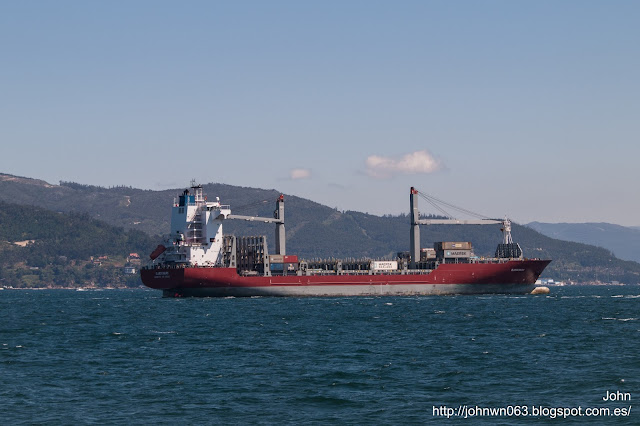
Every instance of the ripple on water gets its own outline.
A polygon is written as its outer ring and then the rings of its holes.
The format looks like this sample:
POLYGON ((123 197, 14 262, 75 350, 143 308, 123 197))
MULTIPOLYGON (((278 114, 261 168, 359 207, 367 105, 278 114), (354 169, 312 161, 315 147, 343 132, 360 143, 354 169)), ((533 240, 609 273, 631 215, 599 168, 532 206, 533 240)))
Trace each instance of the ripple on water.
MULTIPOLYGON (((640 387, 640 377, 637 302, 639 288, 561 288, 543 297, 516 297, 504 296, 292 299, 246 298, 182 300, 162 299, 159 294, 145 291, 109 291, 109 297, 96 297, 94 292, 32 292, 4 291, 0 300, 0 364, 3 374, 1 396, 6 423, 287 423, 291 424, 336 422, 382 424, 442 422, 431 414, 433 406, 528 404, 574 406, 601 405, 602 389, 631 391, 640 387)), ((486 421, 515 424, 512 417, 486 421)))

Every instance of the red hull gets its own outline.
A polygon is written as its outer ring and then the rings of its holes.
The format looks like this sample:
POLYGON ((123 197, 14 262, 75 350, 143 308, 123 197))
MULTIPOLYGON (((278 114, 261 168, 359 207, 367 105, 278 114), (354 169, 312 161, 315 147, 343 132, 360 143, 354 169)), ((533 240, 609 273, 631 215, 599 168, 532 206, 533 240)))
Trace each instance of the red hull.
POLYGON ((461 293, 527 292, 533 289, 535 282, 550 261, 546 260, 512 260, 500 263, 475 263, 441 264, 433 271, 421 273, 399 274, 335 275, 243 276, 238 275, 235 268, 218 268, 198 267, 143 269, 141 273, 143 283, 150 288, 166 290, 165 294, 169 295, 173 291, 176 295, 191 294, 218 296, 233 295, 251 296, 256 295, 306 295, 310 296, 329 295, 412 294, 461 293))

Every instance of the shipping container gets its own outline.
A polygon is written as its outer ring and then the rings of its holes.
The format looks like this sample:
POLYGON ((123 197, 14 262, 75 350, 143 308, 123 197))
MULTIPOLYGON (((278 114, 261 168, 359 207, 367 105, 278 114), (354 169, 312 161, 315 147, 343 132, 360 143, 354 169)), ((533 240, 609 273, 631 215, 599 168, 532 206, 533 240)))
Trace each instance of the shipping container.
POLYGON ((371 268, 374 270, 394 270, 398 269, 398 265, 397 261, 372 261, 371 264, 371 268))
POLYGON ((445 250, 442 256, 440 257, 449 258, 467 258, 471 257, 472 253, 471 250, 445 250))
POLYGON ((437 258, 436 257, 436 253, 435 249, 429 248, 422 248, 421 250, 420 257, 420 261, 424 261, 437 258))
POLYGON ((283 271, 284 269, 284 264, 282 263, 271 263, 270 266, 270 270, 273 271, 283 271))
POLYGON ((284 256, 282 255, 269 255, 269 260, 271 264, 278 263, 284 263, 284 256))
POLYGON ((472 246, 470 242, 437 242, 433 244, 436 251, 451 250, 471 250, 472 246))
POLYGON ((298 256, 296 255, 269 255, 269 259, 270 263, 298 263, 298 256))

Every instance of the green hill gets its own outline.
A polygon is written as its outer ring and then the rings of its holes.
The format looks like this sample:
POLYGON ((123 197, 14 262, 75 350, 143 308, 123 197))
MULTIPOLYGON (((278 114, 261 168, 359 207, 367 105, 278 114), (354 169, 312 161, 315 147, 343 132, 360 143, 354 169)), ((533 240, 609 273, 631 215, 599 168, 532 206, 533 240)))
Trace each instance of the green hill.
POLYGON ((136 286, 140 284, 138 276, 125 275, 122 267, 138 260, 129 258, 131 253, 140 253, 146 255, 156 245, 158 237, 152 238, 142 231, 130 230, 126 231, 92 218, 85 214, 62 214, 36 207, 11 204, 0 201, 0 287, 78 287, 91 285, 102 286, 136 286))

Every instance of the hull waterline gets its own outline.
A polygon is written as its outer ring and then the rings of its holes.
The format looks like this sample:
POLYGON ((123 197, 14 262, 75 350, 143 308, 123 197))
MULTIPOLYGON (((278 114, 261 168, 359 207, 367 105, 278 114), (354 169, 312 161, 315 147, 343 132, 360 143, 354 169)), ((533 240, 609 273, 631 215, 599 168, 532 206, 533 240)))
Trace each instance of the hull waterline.
POLYGON ((360 296, 405 295, 466 294, 528 294, 534 289, 536 280, 550 261, 542 260, 511 260, 503 263, 469 264, 444 264, 430 272, 398 274, 344 275, 322 275, 256 276, 239 276, 234 268, 215 268, 199 267, 146 269, 142 271, 142 280, 146 286, 162 290, 166 297, 185 296, 223 297, 282 296, 304 297, 309 296, 360 296))

